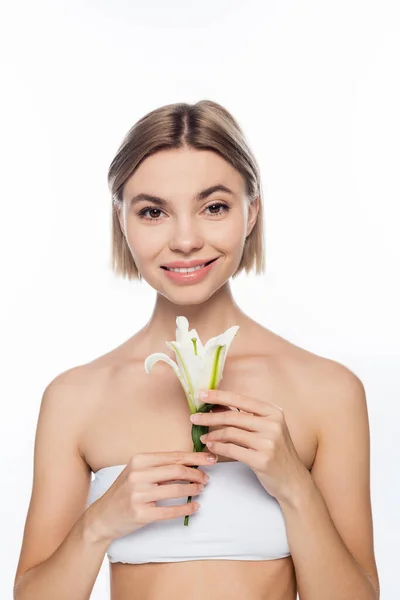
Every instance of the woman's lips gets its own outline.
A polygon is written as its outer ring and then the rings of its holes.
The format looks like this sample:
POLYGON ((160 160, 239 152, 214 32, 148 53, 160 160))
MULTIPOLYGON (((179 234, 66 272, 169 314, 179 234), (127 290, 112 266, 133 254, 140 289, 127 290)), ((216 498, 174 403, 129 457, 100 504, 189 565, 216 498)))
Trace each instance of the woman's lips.
POLYGON ((168 278, 173 281, 179 284, 187 284, 196 283, 202 280, 217 262, 219 257, 213 260, 212 262, 205 266, 199 269, 189 272, 182 272, 170 271, 163 267, 163 271, 168 278))
MULTIPOLYGON (((205 265, 206 266, 212 262, 214 262, 218 258, 220 257, 216 257, 216 258, 205 261, 202 263, 198 262, 198 264, 194 265, 193 265, 190 267, 185 267, 185 265, 183 264, 179 266, 173 267, 169 267, 165 265, 161 265, 161 268, 169 270, 176 268, 188 268, 197 267, 201 265, 205 265)), ((177 261, 178 263, 180 262, 178 261, 177 261)), ((185 261, 180 261, 183 262, 185 261)))

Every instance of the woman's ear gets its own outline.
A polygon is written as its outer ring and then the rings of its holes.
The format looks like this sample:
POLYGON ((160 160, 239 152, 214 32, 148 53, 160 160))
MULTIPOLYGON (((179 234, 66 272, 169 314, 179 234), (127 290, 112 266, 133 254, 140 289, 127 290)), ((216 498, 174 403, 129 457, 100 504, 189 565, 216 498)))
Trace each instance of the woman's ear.
POLYGON ((122 212, 123 212, 121 207, 117 207, 116 210, 122 233, 125 237, 125 231, 123 221, 123 216, 122 212))
POLYGON ((259 210, 260 202, 259 196, 258 195, 254 201, 249 203, 248 212, 248 220, 246 238, 249 236, 256 222, 259 210))

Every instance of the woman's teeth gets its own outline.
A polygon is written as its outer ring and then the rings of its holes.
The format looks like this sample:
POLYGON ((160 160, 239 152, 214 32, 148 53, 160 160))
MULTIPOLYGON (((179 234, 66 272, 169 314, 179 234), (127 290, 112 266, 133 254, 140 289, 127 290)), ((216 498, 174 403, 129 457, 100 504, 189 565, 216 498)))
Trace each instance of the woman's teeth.
POLYGON ((167 268, 167 270, 176 272, 187 273, 192 272, 199 269, 204 267, 206 264, 205 262, 205 264, 190 268, 167 268))

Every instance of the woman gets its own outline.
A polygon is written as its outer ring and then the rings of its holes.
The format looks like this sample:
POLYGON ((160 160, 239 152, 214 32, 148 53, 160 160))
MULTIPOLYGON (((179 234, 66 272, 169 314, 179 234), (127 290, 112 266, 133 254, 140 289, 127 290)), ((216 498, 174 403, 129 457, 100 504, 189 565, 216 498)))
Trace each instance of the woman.
POLYGON ((54 378, 43 394, 36 436, 33 490, 25 528, 14 593, 15 600, 88 600, 106 552, 110 559, 111 600, 221 599, 294 600, 297 593, 306 600, 379 598, 379 586, 374 554, 369 482, 369 431, 365 393, 361 381, 343 365, 301 349, 251 319, 239 308, 232 295, 230 281, 242 271, 263 273, 263 210, 259 169, 237 122, 222 106, 210 101, 165 106, 146 115, 129 131, 109 169, 112 206, 113 266, 116 274, 145 280, 158 292, 150 321, 122 345, 87 364, 70 369, 54 378), (229 350, 219 391, 211 391, 207 401, 220 408, 199 418, 210 429, 204 452, 193 453, 190 414, 180 383, 168 365, 160 363, 149 376, 143 362, 151 353, 165 351, 165 341, 175 339, 176 317, 184 316, 204 341, 235 325, 240 328, 229 350), (185 275, 170 269, 199 266, 185 275), (206 460, 209 453, 219 459, 214 465, 206 460), (182 521, 190 514, 188 528, 182 521))

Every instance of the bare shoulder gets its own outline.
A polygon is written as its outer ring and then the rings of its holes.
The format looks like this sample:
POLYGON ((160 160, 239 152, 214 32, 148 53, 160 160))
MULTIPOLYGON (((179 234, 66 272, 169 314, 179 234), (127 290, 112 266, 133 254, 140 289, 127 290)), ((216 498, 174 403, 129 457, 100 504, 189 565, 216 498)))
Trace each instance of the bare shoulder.
POLYGON ((339 409, 351 409, 356 403, 360 407, 366 402, 365 391, 362 381, 349 367, 335 360, 308 352, 301 349, 287 359, 288 367, 295 377, 298 384, 307 390, 315 412, 323 420, 329 422, 327 418, 339 409))
POLYGON ((102 401, 115 373, 119 370, 119 366, 121 362, 118 358, 119 352, 111 351, 94 359, 89 362, 71 367, 56 375, 47 385, 44 391, 41 406, 41 413, 56 413, 67 418, 71 431, 75 431, 79 447, 80 434, 84 431, 92 416, 102 401))
MULTIPOLYGON (((307 403, 307 407, 314 415, 319 426, 329 426, 330 419, 338 410, 355 409, 357 404, 359 411, 365 410, 366 404, 365 390, 362 381, 350 368, 336 360, 322 356, 300 347, 281 337, 269 332, 265 334, 267 348, 273 348, 272 356, 274 368, 296 392, 296 398, 303 398, 307 403)), ((269 353, 266 360, 271 360, 269 353)))
POLYGON ((56 403, 60 409, 67 408, 71 418, 81 420, 82 424, 87 420, 102 400, 117 376, 123 371, 135 366, 135 350, 136 346, 134 337, 109 351, 94 358, 86 363, 71 367, 55 376, 46 387, 43 398, 44 405, 56 403))
POLYGON ((285 369, 297 390, 297 397, 302 399, 305 408, 310 417, 316 437, 318 449, 322 452, 322 447, 326 447, 327 441, 335 435, 339 436, 347 433, 355 439, 363 438, 364 442, 359 441, 359 445, 364 444, 366 457, 369 451, 369 425, 367 401, 365 388, 359 377, 348 367, 338 361, 311 353, 299 348, 290 351, 282 361, 285 369))
MULTIPOLYGON (((359 378, 345 365, 335 360, 322 356, 316 354, 302 348, 289 344, 286 353, 280 354, 281 363, 293 376, 300 385, 309 386, 319 392, 324 391, 326 400, 330 393, 338 393, 339 390, 348 391, 352 388, 360 387, 362 384, 359 378)), ((325 405, 321 398, 320 406, 325 405)))
MULTIPOLYGON (((94 391, 101 387, 123 368, 127 365, 127 356, 126 343, 121 345, 105 353, 94 358, 86 363, 74 366, 60 373, 49 383, 48 388, 55 389, 59 391, 65 390, 67 394, 72 393, 74 394, 73 398, 77 398, 76 404, 82 405, 78 400, 77 394, 82 393, 86 400, 85 404, 90 404, 91 395, 87 392, 94 391)), ((134 344, 131 344, 130 348, 134 348, 134 344)))
POLYGON ((106 378, 110 368, 100 361, 95 360, 93 362, 72 367, 56 375, 47 385, 44 391, 43 398, 44 404, 50 404, 55 402, 60 406, 65 405, 72 414, 78 416, 83 415, 86 410, 90 408, 93 396, 90 392, 99 387, 102 381, 106 378))

